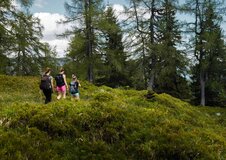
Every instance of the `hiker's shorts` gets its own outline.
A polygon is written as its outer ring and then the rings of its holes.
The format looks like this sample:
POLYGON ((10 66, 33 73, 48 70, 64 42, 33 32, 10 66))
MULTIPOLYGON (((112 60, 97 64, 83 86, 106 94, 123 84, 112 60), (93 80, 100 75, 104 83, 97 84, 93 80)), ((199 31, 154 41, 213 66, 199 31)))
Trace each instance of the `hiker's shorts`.
POLYGON ((66 92, 66 85, 59 87, 58 85, 56 89, 57 91, 58 92, 66 92))
POLYGON ((74 97, 79 97, 79 92, 75 93, 69 93, 74 97))

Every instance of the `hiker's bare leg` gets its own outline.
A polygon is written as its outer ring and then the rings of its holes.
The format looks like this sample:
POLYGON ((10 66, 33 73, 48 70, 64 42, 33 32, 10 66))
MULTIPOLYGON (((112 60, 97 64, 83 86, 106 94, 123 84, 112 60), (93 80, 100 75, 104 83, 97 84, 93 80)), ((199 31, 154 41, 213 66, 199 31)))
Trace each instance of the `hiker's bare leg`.
POLYGON ((58 98, 58 100, 61 99, 62 94, 60 93, 62 92, 58 92, 57 100, 58 98))
POLYGON ((66 97, 66 91, 62 93, 63 95, 64 100, 66 97))

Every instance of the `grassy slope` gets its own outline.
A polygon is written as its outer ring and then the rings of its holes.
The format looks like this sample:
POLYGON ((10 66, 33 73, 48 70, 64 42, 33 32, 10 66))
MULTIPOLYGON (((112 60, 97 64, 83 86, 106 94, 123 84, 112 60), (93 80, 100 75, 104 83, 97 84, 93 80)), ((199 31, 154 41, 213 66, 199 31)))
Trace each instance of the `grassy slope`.
POLYGON ((81 101, 73 101, 68 97, 66 100, 56 101, 56 95, 53 96, 53 102, 47 105, 42 104, 43 98, 41 93, 38 88, 39 79, 32 77, 18 77, 0 76, 0 155, 1 159, 43 159, 118 159, 206 159, 226 159, 226 110, 221 108, 199 107, 194 107, 188 104, 166 94, 156 95, 151 101, 144 98, 146 91, 112 89, 107 87, 97 87, 85 82, 82 83, 81 94, 81 101))

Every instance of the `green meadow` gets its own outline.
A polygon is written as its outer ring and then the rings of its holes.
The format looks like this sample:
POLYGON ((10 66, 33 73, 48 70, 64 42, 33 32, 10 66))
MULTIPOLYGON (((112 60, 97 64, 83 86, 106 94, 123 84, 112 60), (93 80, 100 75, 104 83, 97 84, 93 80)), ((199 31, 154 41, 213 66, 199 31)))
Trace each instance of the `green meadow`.
POLYGON ((205 107, 193 106, 185 102, 166 94, 154 94, 154 98, 148 99, 146 97, 147 91, 139 91, 127 89, 114 89, 104 86, 98 87, 84 81, 81 82, 81 101, 72 100, 69 96, 64 100, 56 101, 56 93, 53 94, 53 101, 45 106, 42 93, 39 89, 39 77, 26 77, 8 76, 0 75, 0 159, 3 160, 191 160, 195 159, 210 160, 222 160, 226 159, 226 109, 217 107, 205 107))

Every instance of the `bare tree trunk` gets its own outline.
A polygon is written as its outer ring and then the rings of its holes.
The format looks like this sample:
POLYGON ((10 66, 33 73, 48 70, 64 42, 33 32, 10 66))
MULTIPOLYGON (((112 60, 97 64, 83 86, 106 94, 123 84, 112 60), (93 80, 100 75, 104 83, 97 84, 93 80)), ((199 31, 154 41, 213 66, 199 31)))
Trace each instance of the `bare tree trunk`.
POLYGON ((203 40, 197 38, 198 36, 203 34, 203 20, 200 8, 200 5, 199 0, 196 0, 196 5, 195 22, 195 32, 196 36, 195 43, 196 47, 195 50, 195 56, 198 61, 199 61, 200 69, 199 73, 200 77, 200 104, 201 106, 205 106, 205 72, 203 68, 203 62, 202 64, 204 53, 203 44, 203 40), (198 32, 198 19, 200 23, 199 26, 199 27, 201 30, 202 31, 198 32), (199 46, 199 49, 196 48, 198 48, 197 46, 199 46))
POLYGON ((201 95, 201 99, 200 104, 201 106, 205 106, 205 79, 204 74, 201 70, 200 77, 200 81, 201 95))
MULTIPOLYGON (((151 53, 151 62, 150 66, 151 66, 150 68, 151 72, 150 70, 150 75, 149 75, 150 77, 148 85, 148 88, 146 89, 151 90, 153 91, 154 87, 155 80, 155 76, 156 62, 156 56, 152 48, 151 53)), ((155 10, 156 10, 155 7, 155 0, 152 0, 151 7, 151 11, 150 26, 150 34, 151 42, 150 40, 151 45, 154 45, 155 41, 154 43, 154 26, 155 10)))
MULTIPOLYGON (((150 38, 150 44, 153 45, 154 45, 154 34, 155 36, 154 29, 154 20, 156 15, 155 0, 152 0, 151 3, 151 7, 149 8, 151 12, 150 22, 149 26, 150 30, 148 32, 144 31, 141 29, 140 28, 141 24, 140 26, 137 10, 137 7, 135 1, 132 1, 133 3, 136 19, 137 27, 136 25, 138 32, 140 32, 142 34, 149 34, 150 38)), ((148 75, 149 79, 147 78, 148 83, 147 84, 147 89, 153 91, 153 89, 155 78, 156 62, 156 56, 153 50, 154 49, 151 49, 150 54, 150 63, 152 63, 148 66, 149 68, 149 70, 148 75)))
POLYGON ((20 75, 22 74, 21 71, 21 55, 19 50, 18 53, 17 57, 18 55, 17 60, 17 73, 15 74, 20 75))
POLYGON ((88 81, 92 83, 93 81, 93 70, 92 49, 92 29, 91 22, 92 24, 91 17, 91 0, 86 0, 85 3, 85 12, 86 12, 85 14, 86 18, 85 16, 86 22, 86 52, 88 60, 88 64, 87 75, 88 81))
POLYGON ((154 82, 155 78, 154 74, 155 75, 154 71, 151 71, 150 78, 149 80, 147 89, 153 91, 154 87, 154 82))
POLYGON ((146 63, 145 48, 145 41, 143 36, 141 34, 142 38, 142 55, 143 67, 142 65, 143 69, 143 73, 144 87, 147 87, 148 84, 147 83, 146 68, 146 63))

